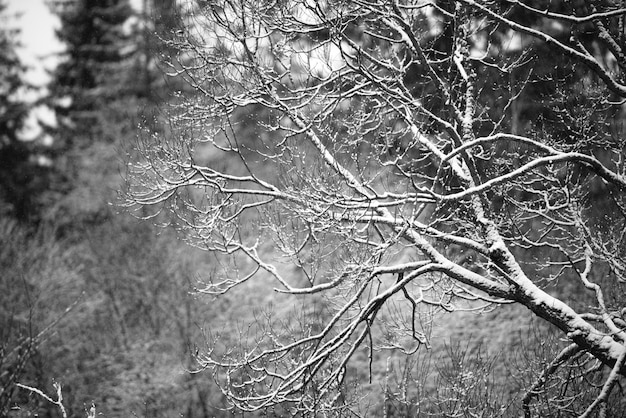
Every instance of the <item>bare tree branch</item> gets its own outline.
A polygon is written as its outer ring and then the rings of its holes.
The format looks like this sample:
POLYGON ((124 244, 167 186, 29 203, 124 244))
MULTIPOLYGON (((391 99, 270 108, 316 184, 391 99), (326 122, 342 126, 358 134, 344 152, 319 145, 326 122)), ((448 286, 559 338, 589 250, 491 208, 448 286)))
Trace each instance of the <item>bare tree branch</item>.
POLYGON ((189 20, 187 33, 171 41, 180 53, 172 67, 189 82, 193 92, 171 111, 172 131, 166 135, 147 131, 129 165, 128 184, 123 204, 142 218, 162 220, 179 228, 189 242, 229 262, 197 290, 215 296, 263 279, 282 297, 323 297, 330 313, 315 330, 307 324, 288 334, 266 322, 241 337, 240 347, 212 348, 199 358, 201 369, 210 368, 232 406, 249 412, 284 403, 301 413, 336 412, 346 380, 346 372, 357 353, 367 350, 370 363, 378 349, 410 353, 429 344, 428 334, 418 328, 423 307, 442 313, 515 303, 556 327, 568 345, 526 393, 522 405, 527 414, 537 391, 576 353, 582 353, 619 377, 626 375, 622 358, 624 339, 623 304, 606 283, 623 281, 626 218, 624 148, 620 105, 606 101, 607 94, 626 97, 622 76, 602 64, 625 47, 615 32, 625 10, 596 4, 598 10, 581 16, 565 5, 546 12, 521 2, 496 3, 467 0, 444 2, 327 1, 230 1, 198 5, 189 20), (557 290, 576 283, 588 290, 585 301, 568 301, 557 290), (573 26, 603 24, 599 29, 565 43, 573 26), (384 338, 378 328, 390 324, 391 311, 405 320, 384 338), (518 19, 518 14, 538 16, 535 23, 518 19), (598 42, 606 33, 617 45, 598 42))

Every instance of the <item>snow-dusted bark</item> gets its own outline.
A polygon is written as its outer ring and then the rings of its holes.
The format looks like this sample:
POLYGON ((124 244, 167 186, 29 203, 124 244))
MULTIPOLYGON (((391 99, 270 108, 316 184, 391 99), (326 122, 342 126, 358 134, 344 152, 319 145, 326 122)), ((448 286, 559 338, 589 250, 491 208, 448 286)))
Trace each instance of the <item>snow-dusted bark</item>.
MULTIPOLYGON (((126 205, 142 207, 141 216, 168 210, 193 245, 247 262, 237 269, 227 269, 198 291, 217 296, 258 277, 274 279, 276 292, 304 295, 324 294, 335 309, 318 329, 304 327, 300 336, 280 335, 268 329, 253 346, 238 356, 209 354, 201 358, 203 366, 225 368, 224 392, 236 406, 251 411, 284 402, 307 411, 335 407, 348 363, 360 346, 379 346, 412 352, 429 341, 419 326, 420 307, 435 307, 445 312, 515 302, 559 328, 577 353, 586 352, 612 371, 591 410, 605 402, 617 376, 626 376, 623 300, 606 296, 624 277, 626 209, 621 106, 626 99, 622 70, 624 10, 601 2, 574 9, 544 10, 522 2, 450 1, 446 2, 356 1, 242 1, 204 2, 189 15, 189 31, 171 41, 181 53, 171 72, 186 79, 194 90, 173 112, 172 132, 166 138, 155 132, 144 139, 130 170, 126 205), (406 338, 397 331, 389 341, 373 341, 372 327, 392 303, 403 303, 410 317, 405 327, 406 338), (577 282, 589 294, 582 303, 565 303, 558 285, 577 282)), ((550 376, 548 372, 535 384, 524 401, 526 410, 535 393, 550 376)))

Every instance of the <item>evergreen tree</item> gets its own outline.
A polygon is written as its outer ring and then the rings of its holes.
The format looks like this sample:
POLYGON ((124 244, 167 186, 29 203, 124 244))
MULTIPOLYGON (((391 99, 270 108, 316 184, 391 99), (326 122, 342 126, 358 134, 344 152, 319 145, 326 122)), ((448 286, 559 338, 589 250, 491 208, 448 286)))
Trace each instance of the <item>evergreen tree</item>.
POLYGON ((137 125, 132 119, 140 120, 147 105, 156 106, 166 98, 168 89, 163 84, 163 75, 154 56, 161 54, 169 61, 168 52, 163 39, 170 38, 173 30, 181 24, 178 8, 173 0, 144 0, 143 5, 143 16, 137 14, 130 5, 129 0, 57 0, 52 3, 53 10, 59 17, 62 24, 56 35, 66 46, 66 50, 50 84, 50 100, 59 120, 59 126, 56 133, 58 151, 63 153, 88 147, 95 141, 118 142, 121 135, 114 128, 120 124, 135 129, 137 125), (136 18, 134 26, 132 18, 136 18))
POLYGON ((48 186, 50 170, 36 161, 39 151, 38 142, 29 137, 27 142, 23 136, 24 122, 32 106, 20 97, 20 93, 29 88, 22 76, 25 69, 16 52, 19 44, 16 40, 20 33, 12 21, 14 17, 6 14, 6 2, 0 0, 0 189, 0 216, 11 216, 26 222, 34 222, 38 219, 41 206, 40 195, 48 186))
POLYGON ((50 93, 59 122, 60 145, 66 148, 89 145, 89 143, 76 144, 79 139, 88 140, 103 139, 102 133, 108 128, 102 125, 103 111, 110 102, 122 99, 128 92, 128 83, 123 70, 131 52, 130 43, 131 39, 130 34, 125 25, 133 13, 128 0, 63 0, 51 4, 60 19, 61 27, 56 34, 66 46, 66 51, 61 62, 54 73, 54 79, 50 86, 50 93))
POLYGON ((100 222, 109 217, 110 211, 107 205, 112 199, 110 192, 117 187, 119 146, 134 137, 141 107, 137 102, 136 85, 139 81, 134 66, 137 39, 130 20, 134 13, 128 0, 62 0, 51 3, 52 10, 59 16, 61 25, 57 32, 58 39, 65 44, 65 50, 51 80, 48 100, 57 117, 57 126, 48 130, 54 139, 54 163, 68 178, 66 196, 57 202, 49 214, 61 228, 80 228, 81 222, 100 222))

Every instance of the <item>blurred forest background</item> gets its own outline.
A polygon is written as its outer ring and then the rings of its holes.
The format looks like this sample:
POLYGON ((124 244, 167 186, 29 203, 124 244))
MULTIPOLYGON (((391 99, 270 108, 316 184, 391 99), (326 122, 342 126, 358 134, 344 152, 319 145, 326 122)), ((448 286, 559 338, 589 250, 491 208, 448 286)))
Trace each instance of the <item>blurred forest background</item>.
POLYGON ((174 231, 156 229, 118 212, 114 204, 122 181, 123 159, 143 125, 155 130, 161 123, 156 111, 178 87, 165 78, 159 66, 159 55, 168 53, 159 39, 176 27, 179 14, 172 0, 145 0, 138 11, 126 0, 52 1, 49 6, 62 22, 57 34, 65 49, 52 76, 46 95, 34 103, 23 99, 32 88, 24 79, 25 68, 15 52, 20 42, 20 17, 8 14, 6 1, 0 2, 0 238, 0 416, 60 416, 57 407, 15 384, 20 383, 54 394, 53 381, 61 384, 68 416, 83 416, 93 403, 106 416, 219 416, 216 406, 224 407, 218 392, 210 392, 210 379, 185 372, 192 367, 190 352, 194 343, 202 343, 203 327, 231 321, 225 302, 198 300, 190 294, 195 276, 208 268, 205 255, 198 254, 176 239, 174 231), (24 124, 31 110, 40 105, 54 110, 57 123, 42 126, 40 137, 24 141, 24 124))
MULTIPOLYGON (((30 88, 23 76, 25 68, 15 53, 20 41, 20 19, 7 13, 5 0, 0 0, 0 211, 0 416, 60 417, 59 408, 16 383, 54 394, 53 382, 61 383, 68 416, 85 416, 92 404, 106 417, 207 417, 232 415, 209 373, 193 374, 195 351, 216 333, 221 335, 221 344, 235 346, 254 319, 271 310, 276 318, 298 312, 307 322, 324 313, 323 303, 276 296, 259 281, 217 300, 193 295, 195 282, 213 270, 213 258, 184 244, 173 229, 155 227, 120 212, 115 204, 123 179, 125 160, 143 126, 153 132, 168 131, 168 123, 162 112, 186 87, 176 79, 165 77, 161 62, 172 54, 164 40, 176 32, 185 16, 173 0, 143 0, 140 8, 133 8, 128 0, 61 0, 48 3, 62 23, 57 35, 64 48, 45 96, 34 103, 21 99, 30 88), (43 124, 40 137, 25 142, 23 135, 25 119, 36 105, 54 109, 56 123, 43 124)), ((359 383, 355 396, 367 396, 361 412, 366 415, 408 416, 410 411, 401 399, 416 399, 428 395, 442 401, 432 403, 442 411, 462 411, 473 405, 490 415, 505 415, 534 374, 555 351, 547 329, 511 307, 500 307, 487 319, 461 313, 433 324, 433 350, 408 358, 378 352, 372 366, 364 352, 349 371, 359 383), (530 360, 524 363, 527 348, 532 346, 530 360)))

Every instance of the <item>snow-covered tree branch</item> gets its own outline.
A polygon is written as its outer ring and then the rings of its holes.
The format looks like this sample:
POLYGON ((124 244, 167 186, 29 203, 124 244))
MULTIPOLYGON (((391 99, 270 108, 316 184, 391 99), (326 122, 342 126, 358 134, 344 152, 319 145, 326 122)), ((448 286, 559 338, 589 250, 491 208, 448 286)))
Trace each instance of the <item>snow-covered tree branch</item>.
POLYGON ((211 352, 200 357, 203 366, 224 369, 223 391, 240 409, 253 410, 283 403, 302 411, 333 410, 341 400, 345 369, 358 349, 381 347, 411 352, 429 344, 427 333, 419 329, 421 309, 437 308, 443 312, 515 303, 560 329, 566 347, 524 397, 525 412, 552 373, 575 356, 587 355, 607 369, 607 378, 590 410, 602 405, 618 379, 626 377, 624 301, 612 293, 626 278, 626 177, 624 165, 623 103, 626 99, 623 22, 626 11, 617 2, 570 2, 554 7, 549 2, 427 1, 231 1, 201 1, 188 16, 188 30, 170 41, 179 51, 170 73, 184 78, 192 88, 172 111, 172 132, 146 134, 129 169, 125 204, 146 218, 167 212, 193 245, 241 261, 236 268, 225 268, 198 291, 216 296, 251 280, 272 279, 276 291, 305 297, 323 293, 333 310, 321 327, 281 333, 268 327, 253 344, 240 351, 211 352), (406 327, 386 340, 372 337, 372 328, 394 302, 408 312, 406 327), (585 289, 580 301, 561 298, 560 285, 585 289))

